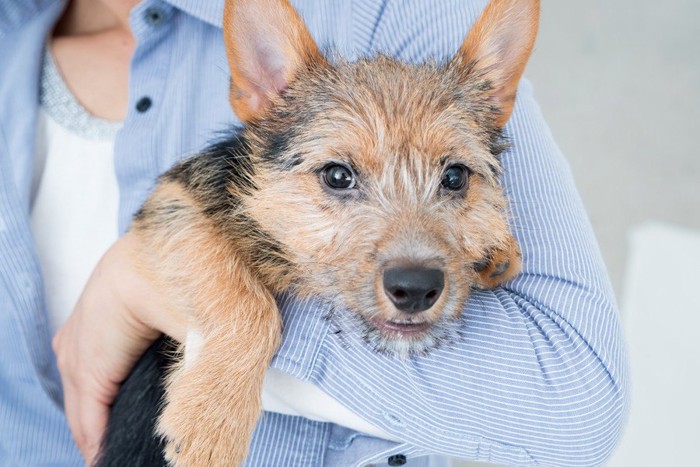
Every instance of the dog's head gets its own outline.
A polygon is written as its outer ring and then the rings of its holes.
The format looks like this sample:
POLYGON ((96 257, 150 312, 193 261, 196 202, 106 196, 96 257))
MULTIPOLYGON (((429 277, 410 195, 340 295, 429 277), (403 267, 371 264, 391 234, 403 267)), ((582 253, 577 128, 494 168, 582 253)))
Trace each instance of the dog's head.
POLYGON ((450 336, 472 287, 492 287, 516 274, 520 263, 517 246, 509 232, 506 202, 499 184, 502 130, 512 111, 518 82, 532 49, 537 29, 539 0, 493 0, 469 34, 456 56, 444 64, 408 65, 382 56, 350 63, 323 57, 299 16, 286 0, 234 0, 227 2, 224 27, 232 78, 230 99, 235 112, 246 124, 245 135, 250 144, 254 168, 255 195, 244 198, 245 211, 277 242, 295 267, 295 282, 302 293, 322 296, 354 311, 363 324, 367 337, 377 349, 404 354, 428 350, 450 336))

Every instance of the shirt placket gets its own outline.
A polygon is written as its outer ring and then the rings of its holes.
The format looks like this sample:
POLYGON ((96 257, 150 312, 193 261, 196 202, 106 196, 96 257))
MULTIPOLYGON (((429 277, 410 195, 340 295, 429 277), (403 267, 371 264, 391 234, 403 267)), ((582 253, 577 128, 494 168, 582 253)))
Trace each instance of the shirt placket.
POLYGON ((129 71, 128 109, 126 121, 122 129, 117 135, 115 143, 115 169, 120 189, 119 227, 120 234, 125 232, 129 225, 133 214, 142 203, 162 169, 159 165, 156 125, 161 115, 167 88, 168 72, 172 55, 169 48, 161 45, 172 32, 171 23, 178 20, 178 11, 173 7, 159 0, 148 0, 136 6, 131 12, 130 21, 132 32, 136 40, 136 45, 129 71))

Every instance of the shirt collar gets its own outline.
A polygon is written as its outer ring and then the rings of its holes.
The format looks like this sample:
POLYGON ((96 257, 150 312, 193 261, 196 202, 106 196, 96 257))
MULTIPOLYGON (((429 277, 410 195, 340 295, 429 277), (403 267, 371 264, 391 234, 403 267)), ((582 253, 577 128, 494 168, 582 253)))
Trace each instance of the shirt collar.
POLYGON ((224 4, 224 0, 166 0, 166 2, 190 15, 208 23, 216 27, 222 28, 222 23, 224 4))

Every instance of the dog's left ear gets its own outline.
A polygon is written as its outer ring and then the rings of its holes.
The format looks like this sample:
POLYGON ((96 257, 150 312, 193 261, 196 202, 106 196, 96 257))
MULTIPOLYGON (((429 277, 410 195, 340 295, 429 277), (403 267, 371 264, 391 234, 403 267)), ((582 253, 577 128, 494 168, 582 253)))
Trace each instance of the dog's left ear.
POLYGON ((494 122, 499 127, 505 126, 513 110, 518 85, 535 43, 539 22, 540 0, 491 0, 463 43, 455 59, 462 71, 472 77, 477 76, 479 80, 488 83, 488 91, 498 112, 494 122))
POLYGON ((259 118, 271 107, 276 96, 283 92, 301 68, 325 62, 300 16, 287 0, 226 0, 223 22, 224 37, 231 74, 230 102, 234 111, 243 123, 259 118))

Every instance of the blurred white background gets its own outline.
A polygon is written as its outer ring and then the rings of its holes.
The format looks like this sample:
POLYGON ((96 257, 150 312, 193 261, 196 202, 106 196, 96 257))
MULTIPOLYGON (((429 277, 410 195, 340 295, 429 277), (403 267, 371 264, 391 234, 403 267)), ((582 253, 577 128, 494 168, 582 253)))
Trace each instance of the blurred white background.
POLYGON ((700 0, 592 0, 584 1, 542 0, 542 19, 539 40, 527 73, 552 131, 570 165, 595 230, 620 303, 629 350, 633 382, 632 405, 626 433, 609 467, 680 467, 700 465, 700 340, 696 336, 700 329, 700 161, 700 0))
POLYGON ((700 136, 700 0, 589 0, 585 2, 542 0, 542 22, 537 46, 527 74, 533 82, 538 100, 560 146, 570 162, 574 175, 597 234, 618 296, 622 292, 628 249, 628 232, 635 226, 650 220, 663 221, 700 231, 700 152, 697 141, 700 136))

